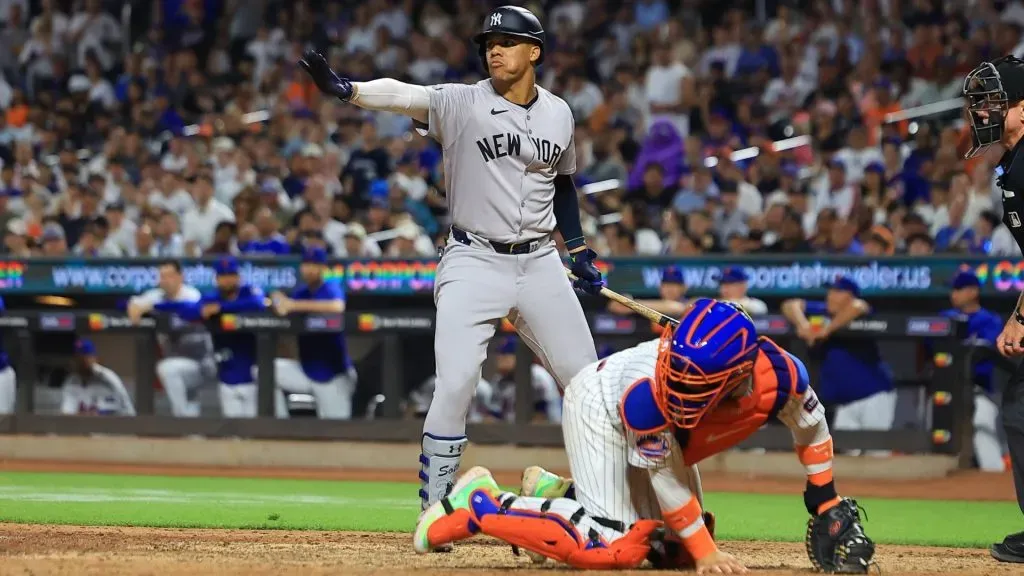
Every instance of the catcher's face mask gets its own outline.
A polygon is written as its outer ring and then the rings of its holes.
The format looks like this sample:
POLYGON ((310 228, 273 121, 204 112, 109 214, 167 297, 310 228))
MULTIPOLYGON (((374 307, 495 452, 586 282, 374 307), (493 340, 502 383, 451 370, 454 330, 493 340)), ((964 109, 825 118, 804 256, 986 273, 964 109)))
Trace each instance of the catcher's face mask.
POLYGON ((965 79, 963 91, 967 113, 971 123, 972 145, 964 157, 971 158, 983 152, 990 146, 1000 141, 1004 131, 1004 124, 1009 110, 1010 102, 1001 77, 995 65, 985 61, 969 73, 965 79))

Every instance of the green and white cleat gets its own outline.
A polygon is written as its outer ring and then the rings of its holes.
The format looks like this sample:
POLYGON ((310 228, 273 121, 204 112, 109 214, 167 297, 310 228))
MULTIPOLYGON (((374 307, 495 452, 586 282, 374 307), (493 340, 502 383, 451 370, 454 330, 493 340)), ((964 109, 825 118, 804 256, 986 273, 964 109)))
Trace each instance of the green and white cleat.
POLYGON ((451 543, 471 537, 480 529, 473 521, 473 514, 470 508, 470 499, 473 493, 481 489, 496 499, 502 492, 488 470, 479 466, 471 469, 461 476, 452 489, 449 496, 433 504, 422 514, 413 536, 415 552, 422 554, 446 547, 450 547, 451 543))
POLYGON ((528 497, 536 497, 548 499, 560 498, 564 497, 573 484, 572 479, 562 477, 547 471, 538 466, 530 466, 523 472, 520 495, 528 497))
MULTIPOLYGON (((560 498, 564 497, 571 487, 573 483, 572 479, 562 477, 556 474, 549 472, 538 466, 532 466, 524 470, 521 484, 520 495, 527 497, 535 497, 549 499, 560 498)), ((546 557, 527 550, 526 555, 536 564, 541 564, 547 561, 546 557)))

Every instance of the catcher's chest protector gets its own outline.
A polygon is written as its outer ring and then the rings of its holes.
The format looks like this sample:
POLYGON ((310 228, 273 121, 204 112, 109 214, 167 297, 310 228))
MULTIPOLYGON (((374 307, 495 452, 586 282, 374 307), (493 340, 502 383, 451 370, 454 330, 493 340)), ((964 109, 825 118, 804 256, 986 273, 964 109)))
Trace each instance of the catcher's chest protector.
POLYGON ((687 431, 676 430, 676 438, 683 450, 683 459, 688 464, 694 464, 710 456, 727 450, 750 436, 783 408, 791 395, 796 393, 798 371, 789 355, 770 339, 761 338, 752 376, 751 390, 749 394, 723 401, 703 418, 696 428, 687 431))

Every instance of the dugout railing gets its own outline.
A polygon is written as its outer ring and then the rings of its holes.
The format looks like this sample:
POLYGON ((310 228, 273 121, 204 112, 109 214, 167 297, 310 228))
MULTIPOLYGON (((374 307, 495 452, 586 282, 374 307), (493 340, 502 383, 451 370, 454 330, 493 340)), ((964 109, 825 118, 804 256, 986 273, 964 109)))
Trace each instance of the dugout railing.
MULTIPOLYGON (((434 329, 433 310, 353 311, 343 315, 298 315, 282 317, 271 314, 219 315, 204 323, 210 331, 251 331, 256 333, 258 352, 259 417, 254 419, 178 418, 154 414, 154 388, 156 333, 195 328, 173 316, 158 315, 135 325, 121 312, 52 310, 48 311, 8 311, 0 320, 18 376, 16 414, 0 418, 0 434, 29 434, 242 437, 268 439, 415 441, 421 433, 421 421, 400 419, 399 400, 402 396, 404 341, 408 335, 430 335, 434 329), (279 336, 311 331, 334 332, 347 328, 377 339, 383 359, 379 376, 361 375, 360 386, 371 385, 375 379, 384 398, 378 420, 324 421, 313 418, 273 419, 274 358, 279 336), (33 413, 34 388, 38 383, 33 338, 35 332, 57 332, 83 334, 113 332, 131 336, 136 360, 135 391, 137 417, 50 416, 33 413)), ((890 450, 905 453, 967 454, 964 466, 969 465, 972 385, 970 367, 973 348, 963 343, 963 323, 943 317, 927 316, 879 315, 853 321, 841 334, 855 338, 931 340, 932 359, 927 388, 932 417, 928 428, 881 431, 834 431, 836 449, 890 450)), ((561 446, 561 431, 557 425, 530 423, 531 410, 516 410, 516 423, 471 424, 469 433, 476 443, 545 446, 561 446)), ((601 313, 588 315, 596 339, 628 345, 653 336, 652 327, 640 319, 601 313)), ((755 317, 759 333, 775 338, 808 360, 814 386, 815 365, 801 348, 788 322, 779 315, 755 317)), ((793 443, 789 431, 780 426, 768 425, 739 447, 787 451, 793 443)), ((533 388, 528 384, 533 356, 526 346, 518 346, 516 406, 533 406, 533 388)), ((511 325, 504 321, 498 332, 512 332, 511 325)))

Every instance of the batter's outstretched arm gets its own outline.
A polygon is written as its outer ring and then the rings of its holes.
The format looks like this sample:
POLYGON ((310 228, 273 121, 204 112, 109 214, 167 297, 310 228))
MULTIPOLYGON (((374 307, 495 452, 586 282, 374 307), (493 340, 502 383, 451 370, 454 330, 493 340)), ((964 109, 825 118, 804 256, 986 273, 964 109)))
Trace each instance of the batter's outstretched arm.
POLYGON ((428 122, 430 102, 430 96, 427 88, 423 86, 408 84, 389 78, 384 78, 365 82, 352 82, 353 92, 350 102, 364 109, 376 111, 385 111, 404 115, 424 124, 428 122))

